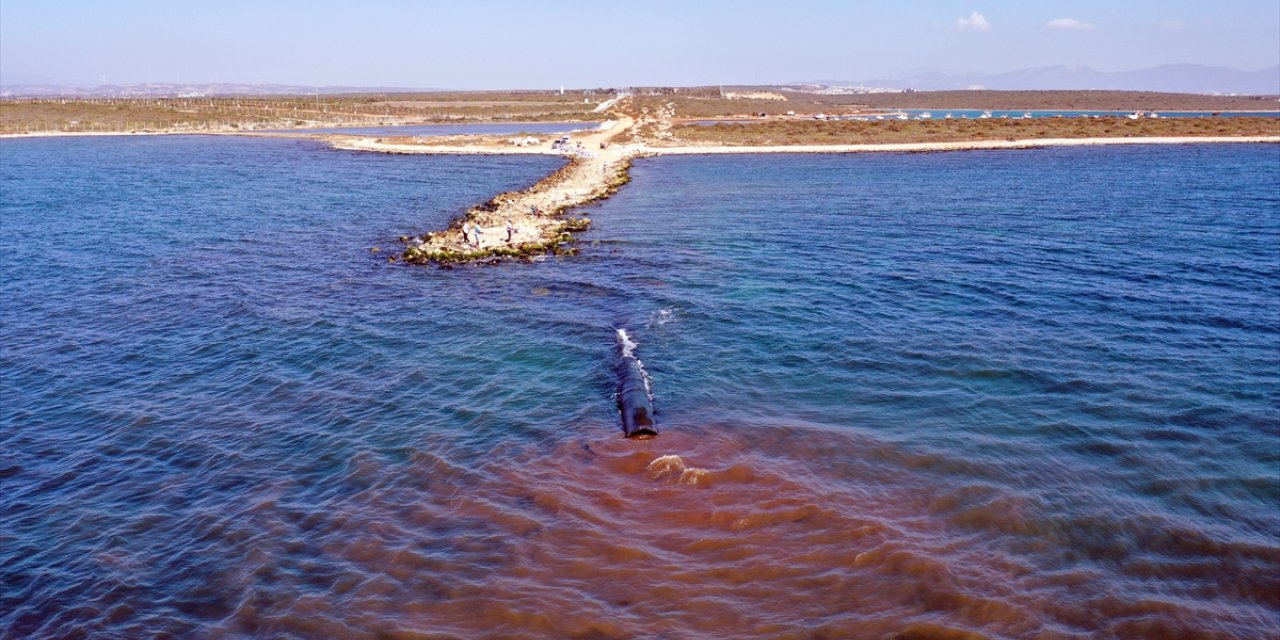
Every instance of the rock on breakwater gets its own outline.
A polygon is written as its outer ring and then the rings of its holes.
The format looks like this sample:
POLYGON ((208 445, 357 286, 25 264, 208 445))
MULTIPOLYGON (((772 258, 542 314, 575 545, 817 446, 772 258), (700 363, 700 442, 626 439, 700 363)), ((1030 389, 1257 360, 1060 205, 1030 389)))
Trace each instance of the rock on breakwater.
POLYGON ((576 135, 572 145, 557 148, 533 147, 424 145, 378 139, 331 136, 326 139, 334 148, 400 154, 565 154, 569 159, 565 165, 527 189, 502 193, 468 210, 443 230, 400 238, 406 247, 397 258, 409 263, 446 265, 532 258, 550 253, 575 255, 576 249, 567 246, 575 234, 590 227, 590 218, 574 218, 564 215, 569 209, 608 197, 628 182, 631 160, 643 150, 637 145, 611 145, 611 140, 634 126, 634 120, 625 117, 594 132, 576 135))
POLYGON ((492 260, 529 258, 547 253, 572 254, 577 250, 564 245, 572 241, 573 234, 589 229, 590 219, 568 217, 564 214, 571 208, 609 197, 628 182, 632 151, 625 149, 594 156, 581 155, 574 157, 563 167, 524 191, 503 193, 467 211, 445 230, 401 239, 409 245, 400 256, 405 262, 452 264, 492 260))

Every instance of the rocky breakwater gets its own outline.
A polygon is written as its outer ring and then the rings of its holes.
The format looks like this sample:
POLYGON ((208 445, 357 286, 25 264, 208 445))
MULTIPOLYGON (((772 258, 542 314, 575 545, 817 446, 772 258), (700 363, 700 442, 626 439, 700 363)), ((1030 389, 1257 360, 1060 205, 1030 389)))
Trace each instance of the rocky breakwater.
POLYGON ((398 258, 409 263, 455 264, 533 258, 544 255, 573 255, 578 250, 571 246, 575 234, 588 229, 590 218, 567 216, 570 209, 610 196, 629 181, 629 169, 634 150, 627 148, 573 153, 568 163, 557 171, 525 190, 500 194, 480 205, 473 207, 442 231, 400 238, 407 245, 398 258))

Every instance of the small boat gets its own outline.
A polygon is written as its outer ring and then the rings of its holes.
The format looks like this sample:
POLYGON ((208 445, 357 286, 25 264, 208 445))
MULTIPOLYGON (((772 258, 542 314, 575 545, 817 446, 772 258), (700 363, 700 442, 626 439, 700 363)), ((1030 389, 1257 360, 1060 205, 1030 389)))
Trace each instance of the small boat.
POLYGON ((992 117, 992 112, 990 111, 985 111, 978 117, 981 119, 988 119, 992 117))
POLYGON ((1022 116, 1023 119, 1032 119, 1033 115, 1029 112, 1025 112, 1022 116))
POLYGON ((932 114, 929 112, 924 112, 919 114, 918 113, 917 119, 923 120, 932 118, 932 114))

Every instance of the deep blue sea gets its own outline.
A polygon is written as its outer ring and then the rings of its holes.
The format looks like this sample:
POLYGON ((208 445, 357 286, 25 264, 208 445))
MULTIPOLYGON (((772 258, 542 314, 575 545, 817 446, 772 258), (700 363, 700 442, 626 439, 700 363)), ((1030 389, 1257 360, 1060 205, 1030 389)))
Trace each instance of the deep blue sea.
POLYGON ((530 185, 561 165, 555 157, 395 156, 334 151, 306 140, 154 137, 0 140, 0 637, 739 638, 1263 638, 1280 636, 1280 145, 1137 146, 932 154, 668 157, 637 160, 631 183, 609 200, 573 213, 593 218, 578 256, 455 270, 387 263, 398 235, 433 230, 494 193, 530 185), (617 329, 627 329, 650 376, 661 436, 644 442, 623 439, 613 398, 617 329))

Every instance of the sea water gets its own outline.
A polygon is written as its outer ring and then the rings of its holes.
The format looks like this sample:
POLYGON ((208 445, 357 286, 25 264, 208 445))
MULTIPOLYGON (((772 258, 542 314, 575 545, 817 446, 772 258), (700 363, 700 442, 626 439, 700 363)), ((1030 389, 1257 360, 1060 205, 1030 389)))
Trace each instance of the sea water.
POLYGON ((637 160, 631 183, 610 200, 574 213, 593 218, 576 256, 523 264, 445 269, 388 264, 400 234, 434 230, 495 193, 528 185, 561 165, 557 158, 389 156, 332 151, 311 142, 235 138, 148 137, 0 141, 0 585, 0 625, 6 636, 425 637, 960 637, 1055 638, 1270 637, 1280 633, 1280 145, 1084 148, 908 155, 682 157, 637 160), (661 436, 641 443, 622 438, 612 394, 620 328, 649 375, 661 436))

